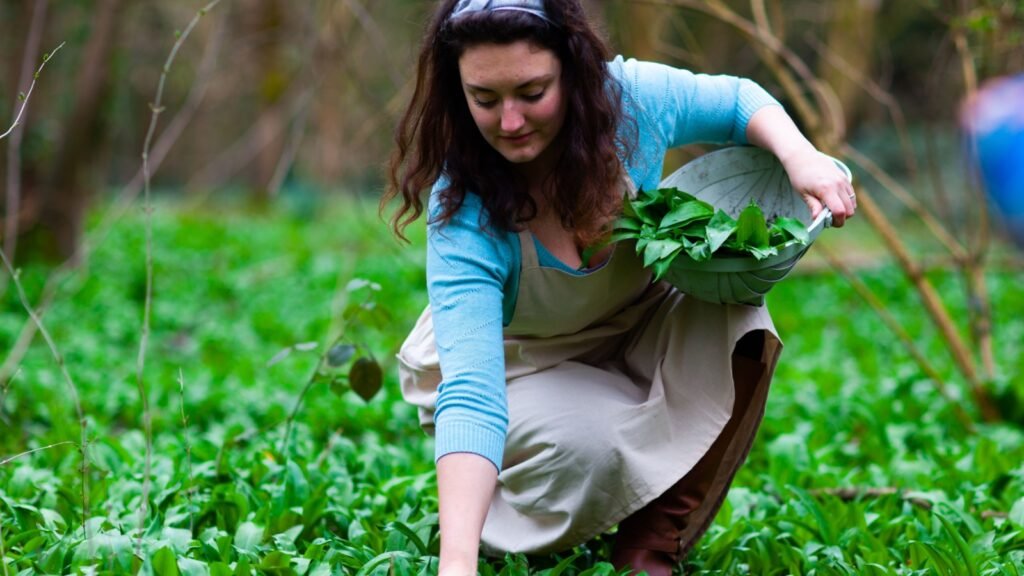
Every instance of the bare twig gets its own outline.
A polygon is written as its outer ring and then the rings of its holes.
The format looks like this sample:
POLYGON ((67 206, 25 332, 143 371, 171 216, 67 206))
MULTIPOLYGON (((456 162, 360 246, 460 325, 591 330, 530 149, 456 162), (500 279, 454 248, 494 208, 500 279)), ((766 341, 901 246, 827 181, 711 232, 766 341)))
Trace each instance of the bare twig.
POLYGON ((47 62, 64 46, 65 42, 61 42, 53 51, 44 55, 42 62, 34 74, 32 82, 28 90, 21 99, 22 104, 18 113, 12 125, 7 131, 0 135, 0 139, 6 138, 19 124, 22 117, 26 109, 37 80, 47 62))
MULTIPOLYGON (((894 487, 842 487, 838 488, 824 488, 811 490, 810 494, 816 496, 833 496, 845 502, 863 499, 883 498, 889 496, 895 496, 925 510, 932 510, 934 506, 932 502, 915 496, 918 491, 909 489, 901 489, 894 487)), ((983 519, 1000 518, 1005 518, 1009 515, 1005 512, 994 510, 985 510, 978 512, 972 509, 983 519)))
POLYGON ((917 215, 933 234, 958 262, 962 262, 967 259, 968 253, 962 244, 948 232, 945 226, 941 224, 919 200, 912 195, 891 176, 869 158, 851 145, 844 145, 841 150, 843 154, 849 157, 874 177, 885 189, 917 215))
MULTIPOLYGON (((344 4, 349 7, 350 10, 367 33, 370 39, 385 58, 385 60, 389 60, 390 51, 389 47, 391 44, 372 16, 358 0, 344 0, 344 4)), ((393 64, 388 66, 392 83, 396 89, 400 88, 404 83, 404 75, 393 64)))
POLYGON ((948 393, 943 377, 934 367, 900 323, 895 319, 881 300, 855 275, 849 269, 842 260, 834 255, 830 250, 823 246, 819 246, 816 250, 822 254, 835 269, 839 271, 861 297, 879 316, 886 325, 897 337, 901 341, 921 370, 932 380, 941 396, 950 404, 956 417, 967 430, 973 433, 976 429, 970 417, 964 410, 948 393))
POLYGON ((867 94, 888 110, 898 135, 903 153, 905 166, 913 179, 919 172, 917 160, 910 139, 906 121, 901 105, 891 92, 887 91, 871 78, 855 69, 844 58, 818 39, 812 34, 808 33, 805 37, 809 43, 825 60, 846 77, 862 88, 867 94))
MULTIPOLYGON (((175 143, 195 116, 205 98, 219 56, 226 28, 226 17, 220 17, 213 38, 207 45, 197 69, 194 82, 181 108, 156 140, 149 155, 150 170, 156 172, 175 143)), ((138 171, 120 193, 115 204, 121 209, 112 211, 113 217, 105 219, 104 223, 120 219, 129 206, 143 189, 145 176, 143 167, 141 165, 138 171)), ((106 228, 102 223, 99 228, 106 228)))
POLYGON ((60 442, 37 448, 26 451, 7 458, 3 460, 0 460, 0 466, 4 466, 13 461, 24 456, 30 455, 34 453, 46 450, 55 447, 69 444, 74 445, 75 443, 71 441, 64 441, 60 442))
MULTIPOLYGON (((132 202, 142 189, 145 171, 140 167, 138 174, 120 195, 114 206, 103 218, 90 238, 85 238, 75 249, 74 253, 51 272, 42 290, 36 310, 40 318, 44 317, 57 293, 58 288, 78 270, 74 263, 84 261, 90 252, 105 241, 113 227, 128 211, 132 202)), ((221 25, 221 30, 208 47, 193 86, 182 111, 177 114, 154 145, 150 157, 151 172, 156 170, 184 127, 191 118, 191 110, 197 107, 206 88, 209 69, 203 70, 204 65, 212 66, 223 29, 221 25)), ((35 336, 36 326, 29 318, 22 327, 17 341, 8 354, 0 370, 0 382, 7 382, 20 363, 35 336)))
POLYGON ((279 107, 284 107, 286 118, 293 118, 301 112, 311 96, 312 89, 307 87, 300 91, 296 90, 270 108, 237 140, 223 152, 197 171, 185 184, 186 190, 194 190, 201 187, 212 188, 221 184, 236 174, 275 138, 280 134, 276 128, 269 125, 279 107))
POLYGON ((181 418, 185 444, 189 484, 186 490, 186 494, 189 513, 190 525, 190 532, 194 531, 194 515, 192 499, 192 494, 194 483, 191 454, 191 445, 189 431, 188 418, 185 411, 184 382, 183 373, 179 367, 179 376, 178 381, 179 385, 181 418))
MULTIPOLYGON (((16 246, 18 233, 21 193, 20 189, 21 165, 20 148, 25 126, 16 122, 7 149, 6 197, 3 248, 12 260, 16 260, 16 246)), ((36 60, 40 46, 47 5, 47 0, 39 0, 33 4, 32 16, 23 56, 20 78, 17 85, 19 89, 35 79, 31 77, 33 64, 36 60)), ((27 106, 27 96, 22 106, 27 106)))
POLYGON ((142 330, 136 368, 136 379, 142 406, 142 415, 146 437, 145 465, 142 494, 138 523, 139 531, 136 543, 136 555, 141 554, 141 549, 149 498, 152 452, 152 430, 147 391, 145 387, 144 374, 145 360, 150 332, 150 321, 152 302, 153 268, 152 237, 152 213, 150 187, 151 173, 149 163, 149 153, 159 116, 163 110, 161 105, 167 74, 180 48, 202 17, 222 0, 213 0, 200 9, 177 38, 162 68, 154 101, 151 105, 152 112, 149 126, 144 142, 142 154, 144 177, 144 204, 146 247, 146 283, 142 330))
MULTIPOLYGON (((987 201, 977 181, 973 180, 969 185, 974 194, 977 207, 977 230, 970 248, 970 255, 965 266, 966 284, 971 333, 981 355, 982 365, 986 379, 991 380, 996 372, 991 325, 991 313, 987 285, 984 273, 984 262, 991 243, 991 229, 987 201)), ((954 42, 961 64, 966 100, 970 101, 976 94, 978 87, 978 74, 969 46, 966 32, 964 26, 954 26, 954 42)), ((968 142, 972 149, 970 157, 976 157, 976 143, 972 137, 968 142)), ((960 16, 965 17, 969 7, 960 2, 960 16)))
POLYGON ((913 260, 908 249, 891 223, 874 200, 871 194, 862 187, 858 187, 858 206, 872 225, 879 233, 890 251, 896 258, 907 277, 915 286, 929 315, 938 328, 958 367, 968 383, 975 401, 984 420, 995 421, 999 416, 987 392, 982 386, 977 374, 976 367, 969 351, 959 334, 954 323, 936 290, 924 275, 919 265, 913 260))
POLYGON ((82 500, 83 504, 82 523, 83 531, 88 541, 89 536, 85 528, 87 518, 89 513, 88 486, 89 471, 88 462, 87 425, 77 389, 67 367, 63 357, 49 333, 29 302, 22 285, 5 252, 0 249, 0 257, 4 266, 15 286, 21 302, 24 308, 44 338, 68 386, 71 397, 81 429, 81 441, 79 448, 82 460, 82 500))

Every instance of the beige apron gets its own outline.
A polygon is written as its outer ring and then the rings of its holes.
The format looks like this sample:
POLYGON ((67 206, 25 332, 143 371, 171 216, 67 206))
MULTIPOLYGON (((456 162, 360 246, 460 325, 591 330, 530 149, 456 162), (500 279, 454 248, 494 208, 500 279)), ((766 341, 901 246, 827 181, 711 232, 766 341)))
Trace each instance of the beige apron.
MULTIPOLYGON (((734 397, 730 356, 737 340, 750 331, 767 330, 763 360, 768 365, 707 498, 691 519, 682 543, 685 549, 703 534, 719 507, 733 476, 744 460, 762 416, 768 386, 781 346, 766 308, 710 304, 684 296, 663 282, 653 284, 631 242, 619 242, 606 264, 583 277, 539 265, 532 234, 520 232, 522 261, 518 296, 512 322, 504 330, 509 425, 502 468, 482 533, 482 551, 492 554, 507 552, 546 553, 568 549, 604 532, 663 493, 691 469, 710 447, 730 418, 734 397)), ((420 408, 421 425, 431 434, 440 374, 429 306, 399 351, 401 387, 406 400, 420 408)))

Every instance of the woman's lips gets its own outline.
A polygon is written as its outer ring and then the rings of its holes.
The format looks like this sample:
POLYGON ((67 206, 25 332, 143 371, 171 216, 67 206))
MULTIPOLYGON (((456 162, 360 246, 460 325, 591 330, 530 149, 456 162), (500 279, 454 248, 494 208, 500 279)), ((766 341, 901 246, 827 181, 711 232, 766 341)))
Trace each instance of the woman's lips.
POLYGON ((533 134, 533 132, 517 136, 501 136, 502 139, 510 143, 515 144, 520 144, 526 142, 533 134))

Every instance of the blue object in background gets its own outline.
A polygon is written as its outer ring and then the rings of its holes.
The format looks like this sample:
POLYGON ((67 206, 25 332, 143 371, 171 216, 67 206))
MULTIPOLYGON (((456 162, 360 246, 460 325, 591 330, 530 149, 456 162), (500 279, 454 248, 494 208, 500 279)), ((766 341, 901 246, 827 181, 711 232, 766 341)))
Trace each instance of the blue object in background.
POLYGON ((1020 247, 1024 248, 1024 73, 1013 77, 996 80, 986 84, 974 99, 968 102, 965 111, 965 127, 976 148, 976 165, 988 196, 1006 224, 1012 240, 1020 247))

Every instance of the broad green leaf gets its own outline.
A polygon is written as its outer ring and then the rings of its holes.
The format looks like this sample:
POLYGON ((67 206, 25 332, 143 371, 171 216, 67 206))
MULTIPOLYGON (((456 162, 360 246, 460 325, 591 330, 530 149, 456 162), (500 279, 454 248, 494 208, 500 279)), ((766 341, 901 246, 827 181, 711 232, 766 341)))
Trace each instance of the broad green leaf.
POLYGON ((666 240, 654 240, 648 243, 644 252, 644 266, 650 266, 655 262, 666 258, 677 253, 683 248, 683 244, 675 240, 668 239, 666 240))
POLYGON ((715 209, 709 204, 698 200, 693 201, 687 202, 672 210, 660 221, 658 229, 662 231, 684 226, 693 222, 712 218, 715 209))
POLYGON ((239 525, 234 538, 234 546, 239 550, 247 553, 256 554, 258 551, 258 547, 263 540, 264 528, 248 521, 239 525))
POLYGON ((755 204, 751 202, 741 213, 738 219, 737 225, 736 240, 745 248, 751 247, 766 248, 770 245, 768 230, 763 213, 759 207, 755 204))
POLYGON ((795 239, 802 244, 807 244, 810 240, 808 231, 802 222, 795 218, 785 217, 779 217, 774 220, 772 226, 772 230, 778 229, 781 230, 791 238, 795 239))
POLYGON ((759 261, 777 255, 778 251, 775 247, 766 247, 764 248, 752 246, 747 246, 745 249, 759 261))
POLYGON ((710 259, 712 253, 708 242, 696 242, 686 248, 686 251, 690 258, 698 262, 704 262, 710 259))
POLYGON ((614 222, 613 227, 614 230, 621 230, 638 231, 642 228, 643 224, 640 220, 633 218, 619 218, 614 222))
POLYGON ((175 553, 169 548, 164 547, 157 551, 152 558, 151 562, 156 576, 179 576, 175 553))
POLYGON ((212 576, 210 567, 204 562, 193 559, 182 557, 177 560, 179 571, 180 569, 181 576, 212 576))
POLYGON ((210 564, 210 572, 211 576, 233 576, 234 572, 232 570, 229 565, 223 562, 214 562, 210 564))
POLYGON ((1024 528, 1024 496, 1016 501, 1009 512, 1008 519, 1019 527, 1024 528))
POLYGON ((709 247, 710 253, 716 252, 737 229, 737 222, 725 212, 721 210, 717 210, 714 215, 708 223, 706 229, 706 237, 709 247))

